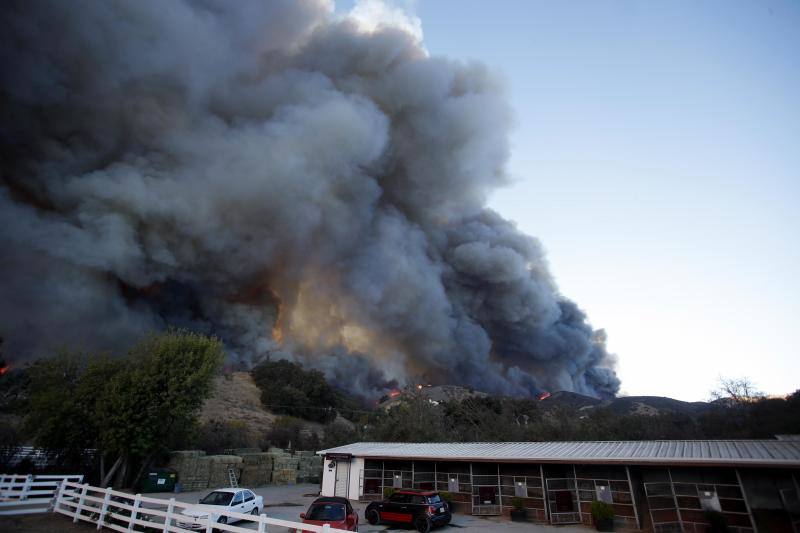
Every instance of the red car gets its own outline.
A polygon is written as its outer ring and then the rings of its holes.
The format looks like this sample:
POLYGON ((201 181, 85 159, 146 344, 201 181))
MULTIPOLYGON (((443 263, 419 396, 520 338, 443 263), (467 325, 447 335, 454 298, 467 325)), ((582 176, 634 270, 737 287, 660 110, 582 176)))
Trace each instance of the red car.
POLYGON ((340 497, 320 497, 313 502, 305 513, 300 514, 303 523, 307 524, 320 525, 329 524, 331 528, 353 531, 358 531, 359 518, 357 513, 346 498, 340 497))

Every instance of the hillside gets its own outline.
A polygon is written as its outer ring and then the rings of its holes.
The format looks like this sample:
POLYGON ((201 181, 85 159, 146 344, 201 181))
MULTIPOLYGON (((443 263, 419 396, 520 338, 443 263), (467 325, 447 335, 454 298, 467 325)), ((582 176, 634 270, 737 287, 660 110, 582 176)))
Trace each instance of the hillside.
POLYGON ((657 416, 671 413, 696 417, 706 412, 714 406, 707 402, 687 402, 666 397, 654 396, 628 396, 620 397, 609 400, 602 400, 567 391, 558 391, 540 401, 540 406, 546 410, 559 409, 579 411, 584 414, 598 408, 607 409, 619 416, 630 415, 657 416))
POLYGON ((260 400, 261 392, 248 372, 234 372, 229 374, 215 378, 213 395, 203 405, 200 416, 201 423, 206 423, 213 420, 220 421, 240 421, 244 423, 249 433, 258 438, 271 429, 277 416, 264 409, 260 400))
POLYGON ((435 404, 452 401, 459 402, 468 398, 483 398, 489 396, 486 393, 462 387, 452 385, 434 386, 408 386, 402 389, 397 389, 392 391, 387 395, 381 398, 376 405, 378 409, 387 410, 405 401, 419 397, 426 399, 435 404))

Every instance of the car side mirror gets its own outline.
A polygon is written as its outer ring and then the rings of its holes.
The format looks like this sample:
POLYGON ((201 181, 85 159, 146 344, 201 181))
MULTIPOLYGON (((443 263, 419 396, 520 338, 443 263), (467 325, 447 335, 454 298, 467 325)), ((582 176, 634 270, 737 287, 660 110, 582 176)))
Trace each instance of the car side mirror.
POLYGON ((306 514, 305 512, 301 512, 303 513, 299 513, 301 514, 299 515, 301 519, 305 519, 306 518, 306 514))

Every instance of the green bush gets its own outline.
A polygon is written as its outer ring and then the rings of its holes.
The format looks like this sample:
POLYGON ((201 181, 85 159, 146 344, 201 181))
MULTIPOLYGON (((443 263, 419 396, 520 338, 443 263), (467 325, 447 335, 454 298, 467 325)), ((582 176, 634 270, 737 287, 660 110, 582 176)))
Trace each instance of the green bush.
POLYGON ((511 501, 511 504, 514 509, 519 511, 524 510, 524 503, 522 498, 518 497, 514 497, 511 501))
POLYGON ((390 497, 395 491, 395 489, 391 487, 384 487, 383 490, 383 496, 385 499, 390 497))
POLYGON ((439 494, 440 498, 449 504, 452 503, 453 499, 452 495, 450 492, 444 491, 440 491, 439 494))
POLYGON ((605 502, 598 500, 594 500, 591 505, 591 513, 594 521, 609 519, 614 519, 614 511, 613 507, 609 504, 605 502))
POLYGON ((316 370, 306 370, 298 364, 284 360, 272 361, 267 360, 259 364, 250 371, 256 384, 261 390, 261 399, 264 407, 278 414, 287 415, 327 424, 336 418, 336 408, 341 402, 341 395, 328 384, 323 374, 316 370))

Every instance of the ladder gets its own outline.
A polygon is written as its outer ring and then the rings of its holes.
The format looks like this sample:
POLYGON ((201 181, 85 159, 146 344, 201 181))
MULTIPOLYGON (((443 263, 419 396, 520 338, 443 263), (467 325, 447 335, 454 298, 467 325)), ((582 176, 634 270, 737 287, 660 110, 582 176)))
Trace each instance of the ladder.
POLYGON ((238 484, 235 470, 231 467, 228 468, 228 473, 230 485, 231 488, 238 488, 238 484))

